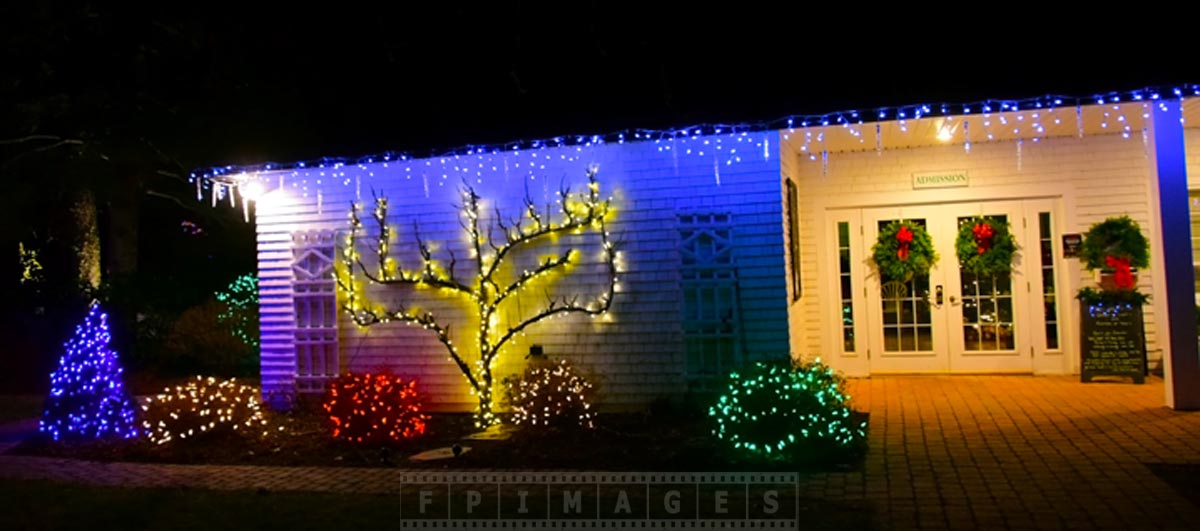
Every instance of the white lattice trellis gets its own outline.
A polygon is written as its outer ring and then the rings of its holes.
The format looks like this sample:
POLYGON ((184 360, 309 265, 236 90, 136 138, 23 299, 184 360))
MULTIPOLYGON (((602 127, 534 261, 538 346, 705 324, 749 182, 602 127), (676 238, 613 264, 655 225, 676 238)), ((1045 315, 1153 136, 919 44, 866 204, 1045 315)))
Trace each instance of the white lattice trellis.
POLYGON ((729 214, 704 213, 678 215, 681 263, 681 289, 683 293, 682 322, 685 335, 686 364, 689 377, 703 379, 720 375, 740 363, 739 340, 740 324, 738 288, 732 241, 732 220, 729 214))
POLYGON ((327 231, 295 232, 292 237, 293 260, 292 265, 295 318, 295 346, 297 377, 296 383, 298 391, 304 393, 323 392, 326 381, 337 376, 339 371, 337 320, 338 312, 333 271, 335 247, 335 233, 327 231))

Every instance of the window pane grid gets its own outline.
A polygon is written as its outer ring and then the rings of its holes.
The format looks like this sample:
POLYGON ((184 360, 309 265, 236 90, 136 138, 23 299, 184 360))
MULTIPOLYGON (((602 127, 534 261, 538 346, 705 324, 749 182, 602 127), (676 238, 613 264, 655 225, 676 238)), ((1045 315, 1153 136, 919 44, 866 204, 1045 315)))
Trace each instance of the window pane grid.
MULTIPOLYGON (((968 351, 990 351, 1013 350, 1015 345, 1011 272, 986 276, 974 274, 960 269, 960 277, 962 289, 964 349, 968 351)), ((997 221, 1007 221, 1006 216, 993 216, 997 221)), ((959 224, 967 223, 972 218, 959 218, 959 224)))
POLYGON ((1049 212, 1040 212, 1038 216, 1039 220, 1039 244, 1041 252, 1041 267, 1043 284, 1043 301, 1046 339, 1046 349, 1059 349, 1057 309, 1057 296, 1054 280, 1053 247, 1051 218, 1049 212))
MULTIPOLYGON (((883 319, 884 352, 916 352, 933 350, 932 314, 929 310, 928 292, 929 288, 929 278, 927 274, 907 280, 884 278, 881 287, 881 300, 883 319)), ((894 220, 880 220, 877 228, 881 231, 894 220)), ((923 219, 908 220, 922 227, 927 224, 923 219)))
POLYGON ((855 343, 852 292, 853 294, 853 286, 850 268, 851 263, 850 252, 849 222, 837 222, 840 288, 840 319, 842 324, 843 352, 854 352, 856 347, 855 343))

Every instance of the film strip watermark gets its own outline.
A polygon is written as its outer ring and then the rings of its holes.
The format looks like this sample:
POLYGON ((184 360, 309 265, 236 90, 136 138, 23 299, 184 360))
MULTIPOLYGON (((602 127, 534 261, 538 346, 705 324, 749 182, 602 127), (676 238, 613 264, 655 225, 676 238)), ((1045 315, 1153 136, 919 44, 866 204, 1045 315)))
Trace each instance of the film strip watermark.
POLYGON ((409 529, 795 529, 799 527, 798 473, 778 473, 582 472, 433 472, 403 474, 399 479, 399 527, 409 529))

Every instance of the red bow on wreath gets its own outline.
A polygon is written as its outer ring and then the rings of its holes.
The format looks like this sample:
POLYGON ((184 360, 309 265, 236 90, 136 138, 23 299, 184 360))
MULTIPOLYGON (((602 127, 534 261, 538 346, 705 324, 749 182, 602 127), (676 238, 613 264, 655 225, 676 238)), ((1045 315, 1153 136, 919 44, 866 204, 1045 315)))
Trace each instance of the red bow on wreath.
POLYGON ((909 256, 909 247, 913 240, 913 233, 907 226, 901 226, 896 235, 896 239, 899 243, 899 247, 897 251, 897 255, 900 260, 907 260, 909 256))
POLYGON ((994 235, 994 230, 988 223, 977 223, 972 229, 977 248, 977 253, 981 255, 990 250, 992 243, 992 239, 994 235))
POLYGON ((1130 258, 1120 258, 1109 255, 1105 257, 1107 267, 1114 270, 1113 282, 1120 289, 1132 289, 1135 284, 1131 271, 1130 258))

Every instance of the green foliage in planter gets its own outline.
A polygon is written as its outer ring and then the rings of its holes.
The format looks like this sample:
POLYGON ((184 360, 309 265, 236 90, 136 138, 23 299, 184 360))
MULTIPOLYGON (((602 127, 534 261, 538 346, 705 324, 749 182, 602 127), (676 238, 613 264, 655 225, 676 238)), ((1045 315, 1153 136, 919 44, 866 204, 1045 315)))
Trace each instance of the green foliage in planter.
POLYGON ((1126 304, 1143 305, 1149 301, 1149 296, 1136 290, 1096 290, 1090 287, 1084 287, 1078 291, 1076 298, 1085 304, 1090 305, 1095 305, 1112 306, 1126 304))
POLYGON ((727 390, 708 411, 715 423, 712 434, 736 449, 757 458, 801 462, 854 457, 865 450, 866 423, 854 423, 848 403, 849 398, 842 390, 845 381, 829 367, 818 361, 793 367, 789 362, 759 362, 729 374, 727 390))
POLYGON ((1128 259, 1131 267, 1142 268, 1149 266, 1149 243, 1136 222, 1126 215, 1113 217, 1092 225, 1083 236, 1080 255, 1085 266, 1090 270, 1107 268, 1106 257, 1110 256, 1128 259))

